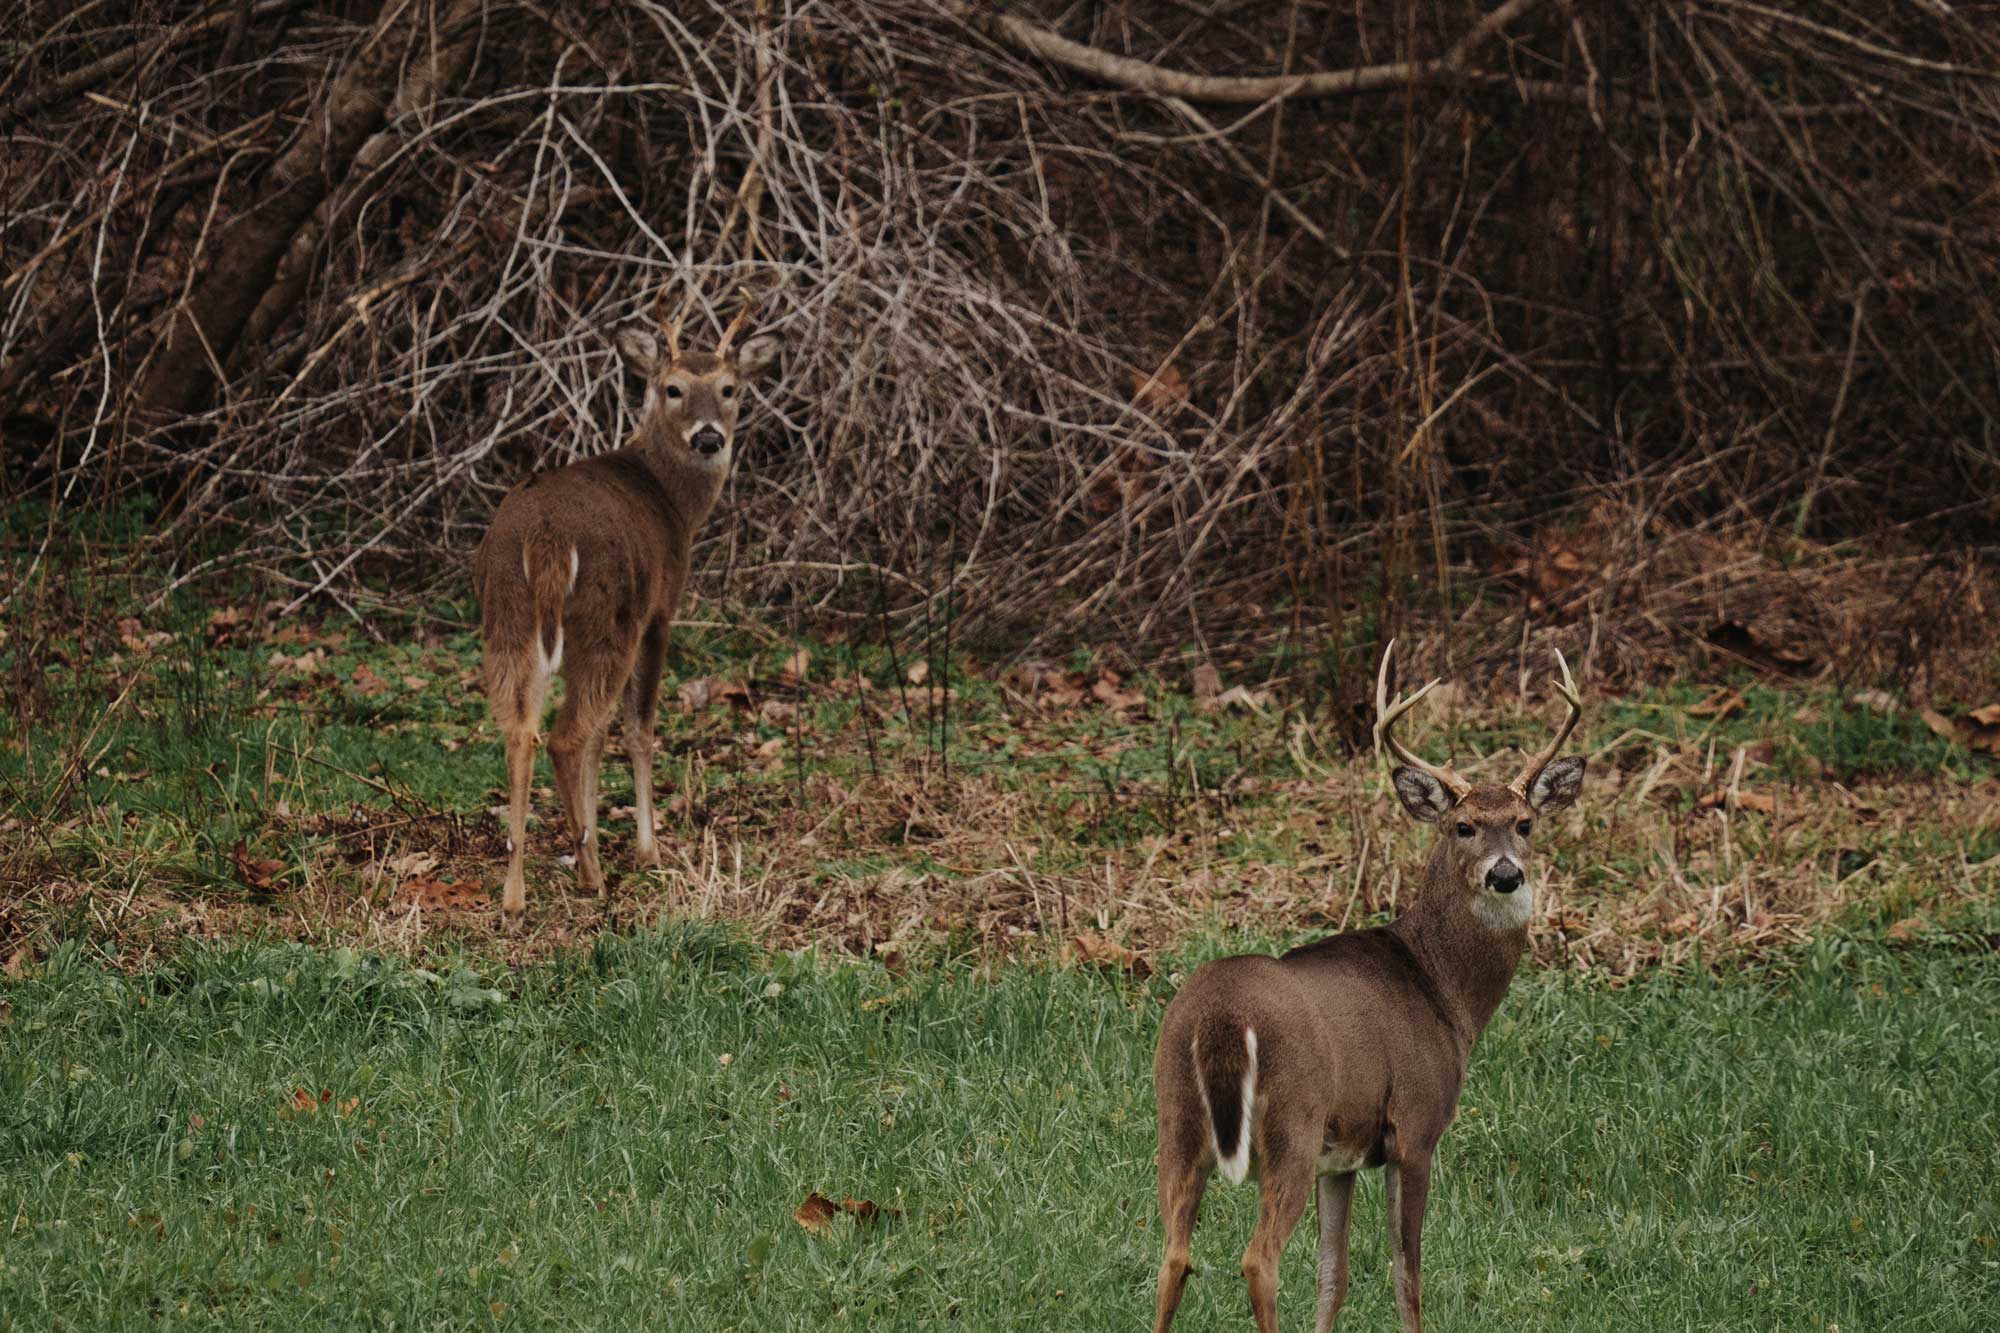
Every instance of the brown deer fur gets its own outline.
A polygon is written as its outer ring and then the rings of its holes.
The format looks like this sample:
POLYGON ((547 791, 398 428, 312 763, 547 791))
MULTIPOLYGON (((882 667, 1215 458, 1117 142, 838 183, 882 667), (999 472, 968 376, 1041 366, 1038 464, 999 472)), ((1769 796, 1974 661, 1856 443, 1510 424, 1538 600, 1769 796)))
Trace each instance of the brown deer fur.
MULTIPOLYGON (((1554 760, 1553 746, 1532 759, 1514 786, 1472 786, 1447 768, 1399 766, 1393 782, 1409 814, 1440 826, 1410 907, 1389 926, 1335 935, 1280 956, 1238 956, 1210 962, 1188 979, 1165 1014, 1154 1063, 1159 1123, 1158 1187, 1166 1244, 1157 1290, 1155 1333, 1170 1327, 1190 1268, 1189 1243, 1200 1201, 1214 1170, 1235 1182, 1254 1174, 1261 1191, 1259 1220, 1241 1263, 1259 1333, 1275 1333, 1278 1257, 1316 1189, 1320 1221, 1318 1331, 1330 1331, 1347 1289, 1348 1222, 1355 1174, 1361 1168, 1384 1168, 1394 1283, 1404 1333, 1420 1329, 1419 1248, 1433 1153, 1452 1119, 1473 1045, 1505 995, 1525 946, 1532 906, 1528 838, 1534 817, 1569 805, 1581 786, 1582 759, 1554 760)), ((1385 651, 1376 744, 1418 695, 1390 710, 1381 697, 1389 663, 1385 651)), ((1563 692, 1575 713, 1581 709, 1565 666, 1563 692)))
POLYGON ((772 362, 777 344, 769 336, 750 339, 735 353, 729 346, 746 310, 713 353, 679 351, 676 324, 665 327, 665 352, 650 331, 628 326, 616 338, 620 353, 648 385, 640 421, 626 447, 527 478, 504 498, 475 556, 474 575, 481 606, 485 693, 503 736, 509 779, 508 826, 511 852, 502 905, 511 918, 524 910, 525 824, 537 737, 551 680, 560 671, 566 692, 548 743, 583 888, 609 897, 597 848, 596 807, 601 752, 612 718, 623 703, 625 742, 634 772, 638 860, 646 866, 660 863, 653 827, 653 757, 655 709, 669 627, 683 594, 695 535, 715 504, 729 472, 742 380, 772 362))

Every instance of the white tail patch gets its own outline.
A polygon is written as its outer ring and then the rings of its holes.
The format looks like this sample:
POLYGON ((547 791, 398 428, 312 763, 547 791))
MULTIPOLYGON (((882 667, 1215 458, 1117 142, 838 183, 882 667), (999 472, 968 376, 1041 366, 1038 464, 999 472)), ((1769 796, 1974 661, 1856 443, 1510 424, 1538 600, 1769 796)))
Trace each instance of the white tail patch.
POLYGON ((560 667, 562 661, 564 637, 562 627, 558 624, 552 652, 545 650, 539 631, 534 635, 535 663, 537 673, 544 677, 552 676, 560 667))
MULTIPOLYGON (((1219 1169, 1229 1183, 1238 1184, 1244 1181, 1248 1173, 1257 1073, 1257 1038, 1254 1029, 1246 1026, 1244 1033, 1247 1061, 1241 1089, 1241 1115, 1236 1143, 1232 1151, 1225 1155, 1219 1142, 1214 1144, 1219 1169)), ((1210 1132, 1213 1142, 1214 1128, 1211 1118, 1210 1132)))

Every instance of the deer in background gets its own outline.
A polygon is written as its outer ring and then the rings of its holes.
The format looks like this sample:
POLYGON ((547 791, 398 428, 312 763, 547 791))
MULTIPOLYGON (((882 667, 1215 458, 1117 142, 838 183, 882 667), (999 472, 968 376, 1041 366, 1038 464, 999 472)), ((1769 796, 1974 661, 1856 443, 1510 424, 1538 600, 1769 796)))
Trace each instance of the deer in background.
POLYGON ((729 473, 743 381, 773 363, 779 344, 767 334, 734 344, 752 310, 746 304, 711 352, 683 351, 678 340, 687 309, 667 320, 662 302, 654 308, 659 333, 637 324, 621 328, 613 341, 628 366, 646 382, 640 422, 625 447, 529 477, 505 496, 475 556, 474 575, 482 613, 485 693, 503 735, 508 777, 509 860, 502 910, 515 921, 525 908, 525 825, 538 733, 551 680, 561 672, 566 692, 548 743, 582 887, 609 901, 598 849, 596 798, 602 750, 613 715, 623 703, 625 739, 634 774, 638 861, 647 867, 660 864, 653 822, 653 758, 656 703, 670 624, 684 592, 695 535, 717 501, 729 473))
POLYGON ((1404 1333, 1421 1329, 1420 1246, 1433 1153, 1453 1118, 1473 1045, 1502 1000, 1524 950, 1533 907, 1528 848, 1534 819, 1570 806, 1579 791, 1586 761, 1556 756, 1581 715, 1582 701, 1559 652, 1560 692, 1570 710, 1556 736, 1505 786, 1473 785, 1450 768, 1430 765, 1393 737, 1393 727, 1438 681, 1392 704, 1386 698, 1393 640, 1384 651, 1377 684, 1375 747, 1395 757, 1392 786, 1412 818, 1439 826, 1412 904, 1389 926, 1335 935, 1277 957, 1250 954, 1211 961, 1191 975, 1165 1013, 1154 1064, 1159 1123, 1158 1188, 1166 1242, 1157 1293, 1156 1333, 1169 1329, 1190 1271, 1189 1243, 1208 1178, 1218 1169, 1233 1184, 1255 1174, 1260 1184, 1260 1214, 1241 1264, 1258 1330, 1276 1331, 1277 1261, 1316 1186, 1319 1222, 1317 1333, 1331 1331, 1348 1283, 1348 1224, 1356 1171, 1382 1166, 1395 1293, 1404 1333))

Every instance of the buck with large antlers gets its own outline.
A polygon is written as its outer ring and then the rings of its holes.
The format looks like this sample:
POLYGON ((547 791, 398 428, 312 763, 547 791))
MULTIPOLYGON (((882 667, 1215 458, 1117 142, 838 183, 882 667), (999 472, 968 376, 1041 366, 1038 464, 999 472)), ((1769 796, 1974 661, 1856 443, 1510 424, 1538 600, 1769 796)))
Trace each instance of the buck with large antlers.
POLYGON ((752 312, 746 304, 711 352, 683 351, 678 340, 687 309, 669 319, 662 303, 654 309, 659 331, 628 324, 614 338, 622 357, 647 385, 640 420, 626 447, 531 476, 505 496, 475 556, 474 572, 482 613, 485 691, 503 736, 509 781, 508 827, 511 848, 502 906, 511 919, 524 910, 525 823, 538 733, 551 680, 560 670, 567 690, 548 743, 582 886, 609 899, 598 848, 596 803, 602 750, 614 712, 623 704, 625 739, 634 774, 638 860, 647 866, 660 863, 653 823, 653 766, 655 708, 670 623, 686 585, 694 536, 715 504, 729 472, 743 380, 773 362, 779 345, 769 334, 734 343, 752 312))
POLYGON ((1570 711, 1558 734, 1505 786, 1475 786, 1449 768, 1430 765, 1393 737, 1393 726, 1437 681, 1392 704, 1386 699, 1392 642, 1384 653, 1377 685, 1376 749, 1394 756, 1393 787, 1410 816, 1440 826, 1411 905, 1389 926, 1335 935, 1280 956, 1237 956, 1210 962, 1190 977, 1165 1013, 1154 1064, 1159 1121, 1158 1184, 1166 1250, 1158 1281, 1156 1333, 1169 1329, 1189 1273, 1189 1244, 1200 1200, 1215 1169, 1233 1184, 1254 1173, 1260 1181, 1261 1213, 1241 1265, 1259 1333, 1276 1330, 1277 1261, 1316 1184, 1320 1228, 1317 1331, 1331 1331, 1348 1285, 1348 1223, 1356 1171, 1383 1167, 1394 1285, 1404 1333, 1420 1330, 1419 1246, 1434 1150, 1454 1117, 1472 1046, 1504 997, 1524 948, 1533 899, 1527 867, 1533 819, 1571 805, 1582 783, 1584 759, 1555 757, 1581 715, 1582 703, 1560 653, 1560 692, 1570 711))

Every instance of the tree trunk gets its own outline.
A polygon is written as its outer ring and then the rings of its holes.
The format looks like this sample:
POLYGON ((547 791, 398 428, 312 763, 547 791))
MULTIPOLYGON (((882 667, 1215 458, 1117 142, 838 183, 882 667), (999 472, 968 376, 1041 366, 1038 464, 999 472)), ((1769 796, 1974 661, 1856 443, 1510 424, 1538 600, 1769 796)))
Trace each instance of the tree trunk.
POLYGON ((162 344, 156 348, 138 391, 139 407, 150 415, 169 418, 196 410, 211 386, 215 368, 225 361, 297 231, 344 173, 359 147, 379 126, 394 90, 397 70, 422 24, 420 6, 389 0, 372 30, 328 90, 323 105, 290 148, 273 165, 263 183, 260 202, 232 222, 217 240, 217 257, 170 320, 162 344))
POLYGON ((255 357, 302 298, 314 271, 323 243, 349 221, 365 200, 368 177, 381 168, 404 141, 393 125, 409 114, 427 111, 439 93, 462 80, 476 45, 477 19, 485 0, 452 0, 431 49, 423 58, 411 60, 385 116, 389 124, 368 138, 356 152, 343 189, 326 197, 291 239, 271 287, 262 292, 240 336, 244 359, 255 357))

